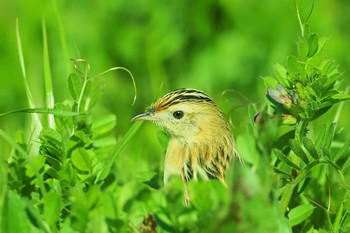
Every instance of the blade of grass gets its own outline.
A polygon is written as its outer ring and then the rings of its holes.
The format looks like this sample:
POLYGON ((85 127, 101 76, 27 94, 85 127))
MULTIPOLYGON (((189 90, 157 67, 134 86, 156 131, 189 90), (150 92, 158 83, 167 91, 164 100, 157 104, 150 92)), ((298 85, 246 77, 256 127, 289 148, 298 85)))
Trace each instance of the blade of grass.
MULTIPOLYGON (((54 98, 52 84, 51 70, 50 66, 49 55, 48 45, 46 27, 45 20, 43 17, 42 21, 43 41, 43 60, 44 74, 44 78, 46 97, 46 107, 50 109, 54 108, 54 98)), ((55 126, 54 115, 50 114, 48 116, 48 123, 49 127, 55 129, 55 126)))
MULTIPOLYGON (((23 51, 22 46, 19 29, 19 23, 17 18, 16 20, 16 33, 17 45, 20 63, 23 78, 27 97, 28 103, 30 108, 35 108, 35 107, 32 95, 30 89, 26 73, 23 51)), ((37 113, 32 115, 32 120, 30 128, 30 133, 29 142, 31 143, 28 143, 31 154, 36 154, 40 145, 36 141, 38 140, 32 140, 37 138, 39 134, 42 129, 42 125, 39 117, 37 113)))
POLYGON ((131 139, 139 129, 143 123, 144 122, 135 122, 124 136, 120 142, 118 146, 113 154, 112 158, 112 162, 114 162, 116 158, 125 146, 131 139))
POLYGON ((27 109, 20 109, 7 112, 3 113, 0 114, 0 117, 3 117, 11 114, 18 113, 25 113, 44 114, 51 114, 57 116, 75 116, 82 115, 85 113, 81 113, 65 111, 55 109, 39 108, 35 108, 31 109, 29 108, 27 109))
MULTIPOLYGON (((58 26, 59 35, 63 53, 64 55, 64 59, 65 61, 69 61, 70 57, 68 50, 68 45, 67 47, 65 32, 62 20, 62 18, 57 5, 56 0, 52 0, 52 4, 53 6, 54 12, 58 26)), ((66 67, 66 72, 69 73, 71 72, 71 67, 70 63, 67 62, 65 63, 66 67)))
POLYGON ((133 124, 124 136, 118 145, 113 153, 112 152, 111 159, 107 160, 104 166, 96 177, 95 182, 97 182, 101 180, 106 176, 109 175, 106 173, 109 173, 110 169, 117 157, 131 139, 139 129, 143 123, 144 122, 137 122, 133 124))

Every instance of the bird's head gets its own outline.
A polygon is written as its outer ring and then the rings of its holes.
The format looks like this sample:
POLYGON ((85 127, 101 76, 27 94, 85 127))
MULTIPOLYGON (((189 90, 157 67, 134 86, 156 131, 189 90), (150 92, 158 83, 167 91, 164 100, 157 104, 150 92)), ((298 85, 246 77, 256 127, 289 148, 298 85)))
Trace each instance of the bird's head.
POLYGON ((167 130, 171 136, 187 143, 198 141, 199 138, 203 138, 210 139, 211 136, 216 137, 221 134, 219 130, 230 131, 222 113, 209 96, 203 92, 195 89, 178 89, 166 94, 160 98, 145 112, 134 117, 132 121, 146 120, 151 121, 167 130))

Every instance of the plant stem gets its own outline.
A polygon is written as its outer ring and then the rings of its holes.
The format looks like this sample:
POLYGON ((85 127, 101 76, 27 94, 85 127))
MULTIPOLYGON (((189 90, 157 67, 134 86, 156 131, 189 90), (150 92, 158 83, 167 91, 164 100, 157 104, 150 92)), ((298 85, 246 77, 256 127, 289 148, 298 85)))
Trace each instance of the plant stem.
POLYGON ((299 24, 302 38, 303 36, 304 38, 304 25, 301 18, 299 8, 297 1, 298 0, 294 0, 296 9, 297 17, 299 24))

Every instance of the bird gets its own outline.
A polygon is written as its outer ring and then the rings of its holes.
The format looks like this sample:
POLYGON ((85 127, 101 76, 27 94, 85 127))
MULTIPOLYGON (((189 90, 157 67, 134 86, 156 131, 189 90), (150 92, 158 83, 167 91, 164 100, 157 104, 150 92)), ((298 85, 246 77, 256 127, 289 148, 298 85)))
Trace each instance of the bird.
POLYGON ((184 199, 186 206, 191 202, 188 189, 188 182, 200 178, 204 180, 218 179, 226 188, 225 173, 233 157, 242 160, 238 153, 230 126, 223 113, 215 103, 212 98, 203 91, 191 88, 180 88, 172 91, 159 98, 144 112, 134 117, 131 121, 151 121, 165 130, 170 136, 166 151, 164 163, 164 184, 165 186, 170 176, 175 175, 180 176, 184 184, 184 199))

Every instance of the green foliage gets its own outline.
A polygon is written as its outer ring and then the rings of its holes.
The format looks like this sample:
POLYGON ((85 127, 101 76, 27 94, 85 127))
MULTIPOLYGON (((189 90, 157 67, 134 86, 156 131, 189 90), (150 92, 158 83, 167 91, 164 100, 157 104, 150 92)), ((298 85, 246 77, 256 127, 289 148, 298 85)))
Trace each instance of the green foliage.
POLYGON ((334 60, 325 58, 324 48, 327 40, 324 38, 319 39, 317 33, 313 33, 309 36, 300 36, 297 43, 298 57, 292 55, 287 57, 286 67, 279 65, 275 65, 275 76, 278 83, 276 88, 271 86, 271 80, 267 79, 265 82, 268 89, 268 97, 277 111, 293 117, 298 121, 310 121, 324 114, 336 103, 349 99, 350 95, 339 92, 341 82, 340 77, 341 74, 334 60))
POLYGON ((269 0, 263 2, 209 1, 193 4, 183 1, 151 2, 139 1, 111 1, 91 2, 67 1, 29 2, 19 0, 0 4, 6 11, 0 17, 0 29, 4 39, 0 46, 1 86, 0 119, 1 158, 0 163, 0 232, 253 232, 303 232, 307 233, 330 232, 349 232, 350 147, 345 100, 350 97, 344 90, 349 80, 341 78, 342 72, 349 68, 347 19, 349 7, 346 3, 323 1, 313 3, 307 19, 318 33, 310 33, 302 21, 303 12, 297 0, 297 14, 301 29, 294 55, 285 56, 293 50, 296 29, 295 12, 292 5, 269 0), (179 177, 172 177, 165 188, 163 182, 163 155, 169 138, 162 131, 156 132, 147 124, 129 122, 131 117, 168 90, 184 86, 200 88, 209 93, 228 116, 232 125, 238 150, 246 163, 232 162, 227 174, 228 190, 217 181, 188 183, 192 203, 190 207, 183 206, 183 186, 179 177), (269 71, 271 63, 285 59, 285 64, 275 64, 272 68, 274 75, 257 82, 257 78, 269 71), (127 68, 115 67, 92 76, 116 63, 129 67, 136 79, 127 68), (126 79, 106 79, 117 75, 131 77, 133 85, 126 79), (267 89, 266 103, 260 106, 261 100, 267 89), (140 91, 136 101, 136 80, 140 91), (331 33, 331 40, 320 35, 331 33), (33 5, 38 11, 28 11, 33 5), (90 59, 73 59, 71 57, 82 57, 90 59), (258 108, 263 108, 255 117, 258 108))
POLYGON ((309 34, 302 29, 302 34, 297 39, 297 56, 288 56, 285 66, 277 64, 274 68, 275 78, 268 77, 264 79, 267 90, 267 99, 269 103, 268 112, 277 118, 278 124, 286 124, 291 126, 289 133, 280 136, 284 140, 277 139, 277 143, 272 147, 273 166, 279 181, 279 197, 282 210, 286 214, 293 231, 300 232, 311 232, 315 229, 325 229, 331 232, 347 232, 348 226, 347 212, 343 212, 344 205, 347 201, 350 189, 348 173, 348 163, 350 151, 348 142, 341 142, 339 147, 334 146, 336 135, 336 123, 326 124, 315 139, 309 132, 309 128, 313 121, 326 113, 333 106, 338 103, 349 99, 350 95, 342 92, 339 67, 333 60, 326 57, 325 50, 327 39, 321 38, 315 33, 309 34), (320 223, 316 218, 322 218, 328 220, 320 223))

